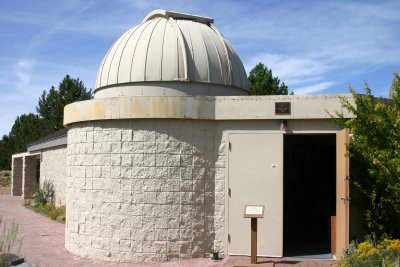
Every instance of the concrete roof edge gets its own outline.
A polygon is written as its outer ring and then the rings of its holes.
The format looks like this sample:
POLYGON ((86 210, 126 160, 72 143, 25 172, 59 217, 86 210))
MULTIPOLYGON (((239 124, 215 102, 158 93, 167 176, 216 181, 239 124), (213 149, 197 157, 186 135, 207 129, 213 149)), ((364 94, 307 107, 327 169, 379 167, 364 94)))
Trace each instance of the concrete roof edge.
POLYGON ((211 120, 257 120, 280 119, 331 119, 330 114, 335 114, 336 111, 342 112, 346 118, 353 118, 355 116, 342 108, 341 101, 342 97, 348 98, 350 102, 354 102, 351 95, 310 95, 306 96, 165 96, 121 97, 97 99, 73 103, 64 107, 64 125, 67 126, 73 123, 87 121, 121 119, 188 119, 211 120), (291 102, 291 112, 287 115, 280 115, 275 113, 275 102, 291 102))
POLYGON ((44 141, 43 142, 34 144, 27 147, 28 152, 32 152, 39 151, 43 149, 51 148, 60 146, 67 145, 67 135, 63 135, 56 138, 51 139, 44 141))

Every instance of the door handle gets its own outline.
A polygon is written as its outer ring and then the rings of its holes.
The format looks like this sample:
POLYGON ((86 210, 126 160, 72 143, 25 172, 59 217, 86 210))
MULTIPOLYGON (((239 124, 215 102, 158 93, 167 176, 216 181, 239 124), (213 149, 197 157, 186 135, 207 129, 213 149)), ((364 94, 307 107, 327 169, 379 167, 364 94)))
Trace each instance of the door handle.
POLYGON ((344 197, 339 198, 344 201, 344 204, 346 201, 350 201, 351 199, 351 197, 347 196, 342 196, 344 197))

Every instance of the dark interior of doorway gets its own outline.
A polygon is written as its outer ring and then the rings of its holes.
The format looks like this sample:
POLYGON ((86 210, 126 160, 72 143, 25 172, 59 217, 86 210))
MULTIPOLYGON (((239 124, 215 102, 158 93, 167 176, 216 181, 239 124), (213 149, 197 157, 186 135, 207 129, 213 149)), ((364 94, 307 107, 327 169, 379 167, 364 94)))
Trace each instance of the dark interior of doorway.
POLYGON ((42 160, 38 159, 36 161, 36 184, 39 185, 40 185, 40 165, 41 161, 42 160))
POLYGON ((331 216, 335 216, 336 210, 335 198, 336 192, 336 135, 285 135, 284 142, 284 256, 296 256, 329 255, 331 251, 331 231, 330 220, 331 216))

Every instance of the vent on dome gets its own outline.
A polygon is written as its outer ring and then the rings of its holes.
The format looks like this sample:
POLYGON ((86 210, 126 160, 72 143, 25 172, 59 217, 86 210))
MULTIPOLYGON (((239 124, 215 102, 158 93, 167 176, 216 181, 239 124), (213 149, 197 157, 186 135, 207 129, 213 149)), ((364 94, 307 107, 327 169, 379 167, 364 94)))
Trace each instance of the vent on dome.
POLYGON ((168 11, 159 9, 153 11, 146 16, 142 22, 143 22, 154 19, 154 18, 159 17, 169 18, 180 19, 189 20, 209 25, 214 22, 214 19, 207 17, 200 16, 174 12, 172 11, 168 11))

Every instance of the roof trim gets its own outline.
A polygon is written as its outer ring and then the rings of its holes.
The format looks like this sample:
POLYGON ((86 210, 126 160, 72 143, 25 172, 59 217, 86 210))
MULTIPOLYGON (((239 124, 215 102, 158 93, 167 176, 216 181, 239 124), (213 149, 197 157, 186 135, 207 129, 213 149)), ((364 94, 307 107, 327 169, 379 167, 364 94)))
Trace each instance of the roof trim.
POLYGON ((200 16, 181 13, 170 11, 159 9, 158 9, 151 12, 146 16, 142 22, 143 22, 154 19, 154 18, 159 17, 178 19, 185 19, 190 20, 209 25, 210 24, 214 22, 214 18, 200 16))
POLYGON ((33 142, 27 146, 27 151, 30 152, 48 148, 65 145, 67 144, 67 135, 68 129, 66 128, 62 128, 64 129, 59 130, 33 142))
POLYGON ((333 95, 314 95, 294 96, 290 95, 268 96, 160 96, 149 97, 147 96, 125 97, 101 98, 72 103, 64 107, 64 126, 79 122, 99 120, 144 119, 187 119, 210 120, 272 120, 291 119, 295 120, 300 119, 332 119, 331 114, 335 115, 335 112, 342 111, 345 118, 354 118, 355 115, 344 109, 341 104, 342 99, 347 99, 350 103, 354 104, 354 97, 350 94, 339 95, 335 94, 333 95), (291 114, 280 115, 275 112, 275 102, 291 102, 291 114))

